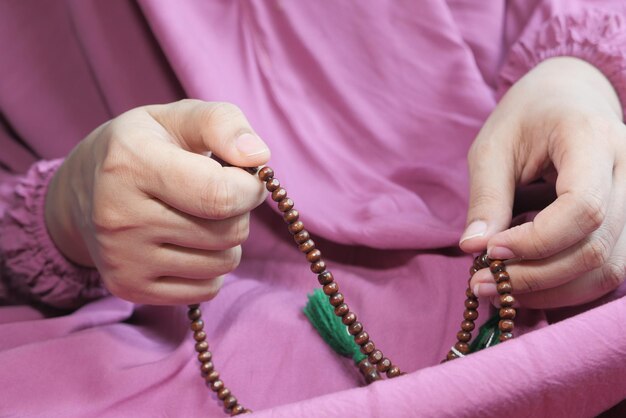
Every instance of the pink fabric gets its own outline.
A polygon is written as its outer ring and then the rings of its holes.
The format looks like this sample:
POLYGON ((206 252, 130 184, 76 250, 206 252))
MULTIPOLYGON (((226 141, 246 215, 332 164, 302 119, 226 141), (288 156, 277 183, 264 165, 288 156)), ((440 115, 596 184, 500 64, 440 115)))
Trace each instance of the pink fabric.
POLYGON ((136 105, 175 100, 183 95, 237 103, 273 150, 272 166, 291 194, 353 308, 379 346, 409 374, 365 387, 348 360, 337 357, 317 336, 300 311, 315 282, 276 214, 266 205, 255 211, 241 267, 229 277, 217 298, 203 306, 216 366, 239 400, 263 416, 593 416, 626 398, 625 287, 591 305, 556 312, 524 311, 519 319, 521 338, 461 360, 439 365, 457 330, 470 258, 454 249, 463 225, 467 200, 466 151, 501 91, 543 59, 556 55, 573 55, 588 60, 608 76, 624 100, 624 5, 619 1, 377 1, 362 7, 347 2, 155 1, 84 1, 46 2, 15 1, 0 2, 0 49, 3 53, 0 81, 0 217, 1 296, 9 303, 20 303, 9 290, 20 286, 45 305, 0 306, 0 416, 222 416, 221 408, 200 380, 183 308, 138 306, 107 296, 69 313, 48 307, 82 303, 84 292, 97 288, 92 272, 82 272, 61 257, 46 235, 41 214, 45 188, 55 163, 39 162, 24 176, 28 164, 66 155, 74 144, 100 123, 136 105))

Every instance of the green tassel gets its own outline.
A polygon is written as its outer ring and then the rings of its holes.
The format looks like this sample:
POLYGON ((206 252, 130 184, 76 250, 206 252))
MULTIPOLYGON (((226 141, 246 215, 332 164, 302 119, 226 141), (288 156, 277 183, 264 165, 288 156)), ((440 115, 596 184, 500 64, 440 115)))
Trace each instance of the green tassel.
POLYGON ((339 317, 334 314, 334 308, 329 302, 328 298, 323 291, 316 289, 313 293, 308 295, 308 302, 303 311, 309 320, 324 340, 334 351, 343 356, 351 358, 357 364, 367 356, 360 352, 360 347, 356 344, 339 317))
POLYGON ((480 327, 478 336, 473 341, 470 346, 470 353, 476 352, 481 350, 495 345, 499 343, 500 331, 498 325, 500 319, 498 313, 492 317, 480 327))

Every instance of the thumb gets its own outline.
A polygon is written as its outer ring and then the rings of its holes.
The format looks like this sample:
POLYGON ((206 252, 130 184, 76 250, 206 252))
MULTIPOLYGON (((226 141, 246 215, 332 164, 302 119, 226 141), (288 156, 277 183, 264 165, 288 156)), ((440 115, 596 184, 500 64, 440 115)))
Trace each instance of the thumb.
POLYGON ((242 167, 253 167, 266 164, 270 157, 270 150, 263 140, 255 133, 242 111, 235 104, 219 102, 205 102, 200 100, 186 99, 170 104, 149 106, 145 107, 149 114, 167 130, 182 148, 198 153, 210 152, 230 165, 242 167))
POLYGON ((470 179, 470 196, 466 227, 459 244, 462 250, 468 253, 476 253, 486 249, 489 238, 495 234, 509 228, 512 216, 512 210, 515 188, 515 179, 513 153, 502 149, 504 141, 485 141, 479 134, 468 155, 468 160, 470 179))

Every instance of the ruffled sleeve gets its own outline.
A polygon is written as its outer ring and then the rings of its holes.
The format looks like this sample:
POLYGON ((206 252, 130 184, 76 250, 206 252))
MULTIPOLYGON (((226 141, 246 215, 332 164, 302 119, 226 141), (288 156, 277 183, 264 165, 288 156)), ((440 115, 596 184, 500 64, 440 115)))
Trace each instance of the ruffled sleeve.
POLYGON ((567 56, 579 58, 593 65, 603 73, 612 84, 620 99, 623 109, 626 109, 626 5, 621 2, 611 2, 553 1, 543 3, 534 10, 533 14, 521 35, 510 49, 500 73, 500 94, 504 93, 509 87, 536 65, 550 57, 567 56))
POLYGON ((58 250, 52 241, 46 229, 44 218, 44 205, 46 192, 49 182, 62 160, 41 161, 33 165, 25 176, 15 180, 10 191, 5 189, 1 200, 4 207, 0 214, 0 295, 9 303, 17 303, 25 301, 34 301, 60 308, 73 308, 107 294, 95 269, 80 267, 67 260, 58 250))

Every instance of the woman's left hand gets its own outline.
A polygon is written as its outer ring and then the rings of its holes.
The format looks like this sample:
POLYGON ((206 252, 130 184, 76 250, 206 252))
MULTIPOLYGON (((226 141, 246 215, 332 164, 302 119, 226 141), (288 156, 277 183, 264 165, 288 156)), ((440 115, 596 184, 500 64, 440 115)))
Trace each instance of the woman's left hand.
MULTIPOLYGON (((546 60, 528 73, 507 92, 488 119, 475 141, 468 155, 471 185, 467 227, 460 244, 465 252, 478 252, 487 248, 489 256, 496 259, 521 259, 508 265, 514 294, 520 305, 532 308, 548 308, 580 304, 596 299, 618 287, 626 276, 626 129, 622 121, 622 110, 616 94, 609 82, 595 67, 575 58, 560 57, 546 60), (539 212, 533 221, 508 229, 511 221, 513 200, 516 186, 527 184, 542 177, 555 185, 557 199, 539 212)), ((475 274, 470 284, 477 296, 497 296, 494 280, 485 268, 475 274)))

